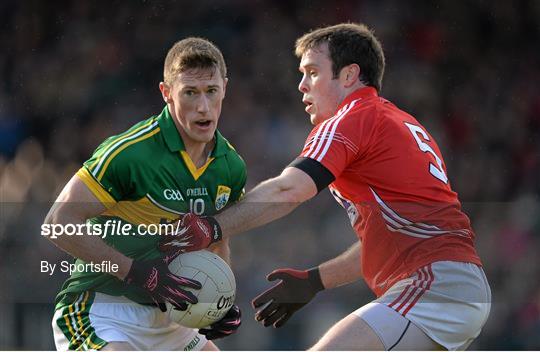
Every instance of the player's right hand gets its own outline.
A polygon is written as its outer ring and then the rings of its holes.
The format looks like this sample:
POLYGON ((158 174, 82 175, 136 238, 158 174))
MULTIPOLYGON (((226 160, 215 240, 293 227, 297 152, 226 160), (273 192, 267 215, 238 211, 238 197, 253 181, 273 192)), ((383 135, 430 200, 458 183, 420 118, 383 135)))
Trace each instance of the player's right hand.
POLYGON ((207 248, 213 243, 222 240, 222 234, 220 226, 214 218, 209 216, 201 216, 191 213, 187 213, 180 218, 176 224, 175 231, 162 236, 159 242, 158 247, 161 252, 174 257, 182 253, 200 250, 207 248))
POLYGON ((255 319, 262 322, 265 327, 272 325, 277 328, 283 326, 295 312, 311 301, 319 291, 324 290, 320 275, 318 268, 307 270, 279 269, 274 271, 267 276, 267 281, 281 280, 278 284, 267 290, 258 296, 252 301, 252 305, 255 309, 263 306, 268 303, 266 307, 256 313, 255 319))
POLYGON ((165 302, 169 302, 176 309, 183 311, 187 309, 187 303, 195 304, 199 301, 192 292, 182 289, 181 286, 196 289, 202 288, 201 282, 172 274, 168 268, 169 258, 161 258, 145 261, 134 260, 130 269, 124 280, 127 284, 135 285, 146 290, 154 302, 162 312, 166 312, 166 307, 165 302))

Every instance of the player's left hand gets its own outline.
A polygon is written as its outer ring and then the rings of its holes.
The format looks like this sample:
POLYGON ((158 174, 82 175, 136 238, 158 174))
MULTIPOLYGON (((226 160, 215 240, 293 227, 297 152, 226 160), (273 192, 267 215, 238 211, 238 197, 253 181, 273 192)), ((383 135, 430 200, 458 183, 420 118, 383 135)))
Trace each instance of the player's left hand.
POLYGON ((127 275, 124 280, 125 283, 137 286, 145 290, 158 308, 163 312, 167 310, 165 302, 172 304, 175 309, 185 311, 188 307, 188 303, 195 304, 198 302, 197 297, 190 291, 184 288, 191 288, 199 290, 202 286, 200 282, 189 278, 178 276, 170 272, 168 265, 172 259, 170 258, 158 258, 152 260, 144 261, 138 260, 134 260, 127 275))
POLYGON ((255 319, 262 322, 265 327, 272 325, 277 328, 283 326, 295 312, 311 301, 319 291, 324 290, 320 275, 318 268, 314 268, 309 270, 279 269, 274 271, 267 276, 267 281, 281 280, 278 284, 267 290, 255 298, 252 302, 253 308, 259 308, 269 303, 266 307, 256 313, 255 319))
POLYGON ((182 253, 205 249, 213 243, 221 240, 222 236, 221 228, 218 223, 213 217, 207 216, 201 216, 191 213, 187 213, 180 218, 177 222, 173 233, 168 233, 159 240, 158 247, 161 252, 174 257, 182 253))
POLYGON ((241 313, 240 309, 237 305, 233 305, 232 307, 222 319, 213 324, 208 328, 199 329, 199 333, 204 335, 208 340, 212 340, 222 338, 233 334, 237 331, 241 324, 241 313))

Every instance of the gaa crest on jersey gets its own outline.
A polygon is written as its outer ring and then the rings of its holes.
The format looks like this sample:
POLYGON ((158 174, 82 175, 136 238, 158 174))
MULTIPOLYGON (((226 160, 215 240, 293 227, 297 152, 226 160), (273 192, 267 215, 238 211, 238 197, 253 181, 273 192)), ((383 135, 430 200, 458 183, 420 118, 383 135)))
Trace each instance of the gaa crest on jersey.
POLYGON ((217 211, 218 211, 224 208, 228 201, 231 193, 231 188, 228 187, 223 185, 219 185, 217 190, 215 202, 215 207, 217 211))

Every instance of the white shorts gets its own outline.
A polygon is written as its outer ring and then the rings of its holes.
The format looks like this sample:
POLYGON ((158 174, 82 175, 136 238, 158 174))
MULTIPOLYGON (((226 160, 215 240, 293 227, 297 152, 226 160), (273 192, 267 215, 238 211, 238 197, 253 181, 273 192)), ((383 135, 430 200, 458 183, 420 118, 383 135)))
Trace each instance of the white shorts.
MULTIPOLYGON (((419 269, 410 277, 396 283, 383 295, 371 303, 352 313, 361 317, 378 335, 387 350, 397 345, 399 340, 403 338, 410 322, 420 329, 431 339, 448 350, 465 350, 479 334, 488 317, 491 305, 491 293, 490 288, 482 268, 474 264, 460 262, 443 261, 430 264, 419 269)), ((407 349, 415 349, 413 345, 407 349)), ((418 350, 424 346, 417 346, 418 350)))
POLYGON ((77 297, 73 303, 56 310, 52 322, 55 343, 57 350, 64 350, 87 349, 98 350, 102 348, 109 342, 127 342, 138 350, 200 350, 207 342, 204 335, 198 334, 198 330, 183 327, 170 320, 167 315, 154 306, 147 306, 138 304, 122 296, 118 297, 90 291, 86 291, 77 297))

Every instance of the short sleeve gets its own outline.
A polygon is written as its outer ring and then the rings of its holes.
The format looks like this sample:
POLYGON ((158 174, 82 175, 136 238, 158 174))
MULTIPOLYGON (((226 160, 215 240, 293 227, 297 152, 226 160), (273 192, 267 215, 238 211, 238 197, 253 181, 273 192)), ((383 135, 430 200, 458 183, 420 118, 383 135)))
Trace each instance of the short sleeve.
POLYGON ((122 148, 116 148, 114 141, 106 140, 103 144, 98 147, 90 159, 87 160, 77 174, 99 200, 108 208, 118 201, 125 199, 130 192, 130 181, 131 177, 130 173, 130 163, 126 153, 122 153, 122 148))
POLYGON ((332 173, 336 179, 349 164, 355 161, 360 151, 361 125, 355 115, 349 115, 347 114, 342 116, 338 115, 317 125, 311 132, 306 141, 300 157, 310 158, 320 163, 332 173))

